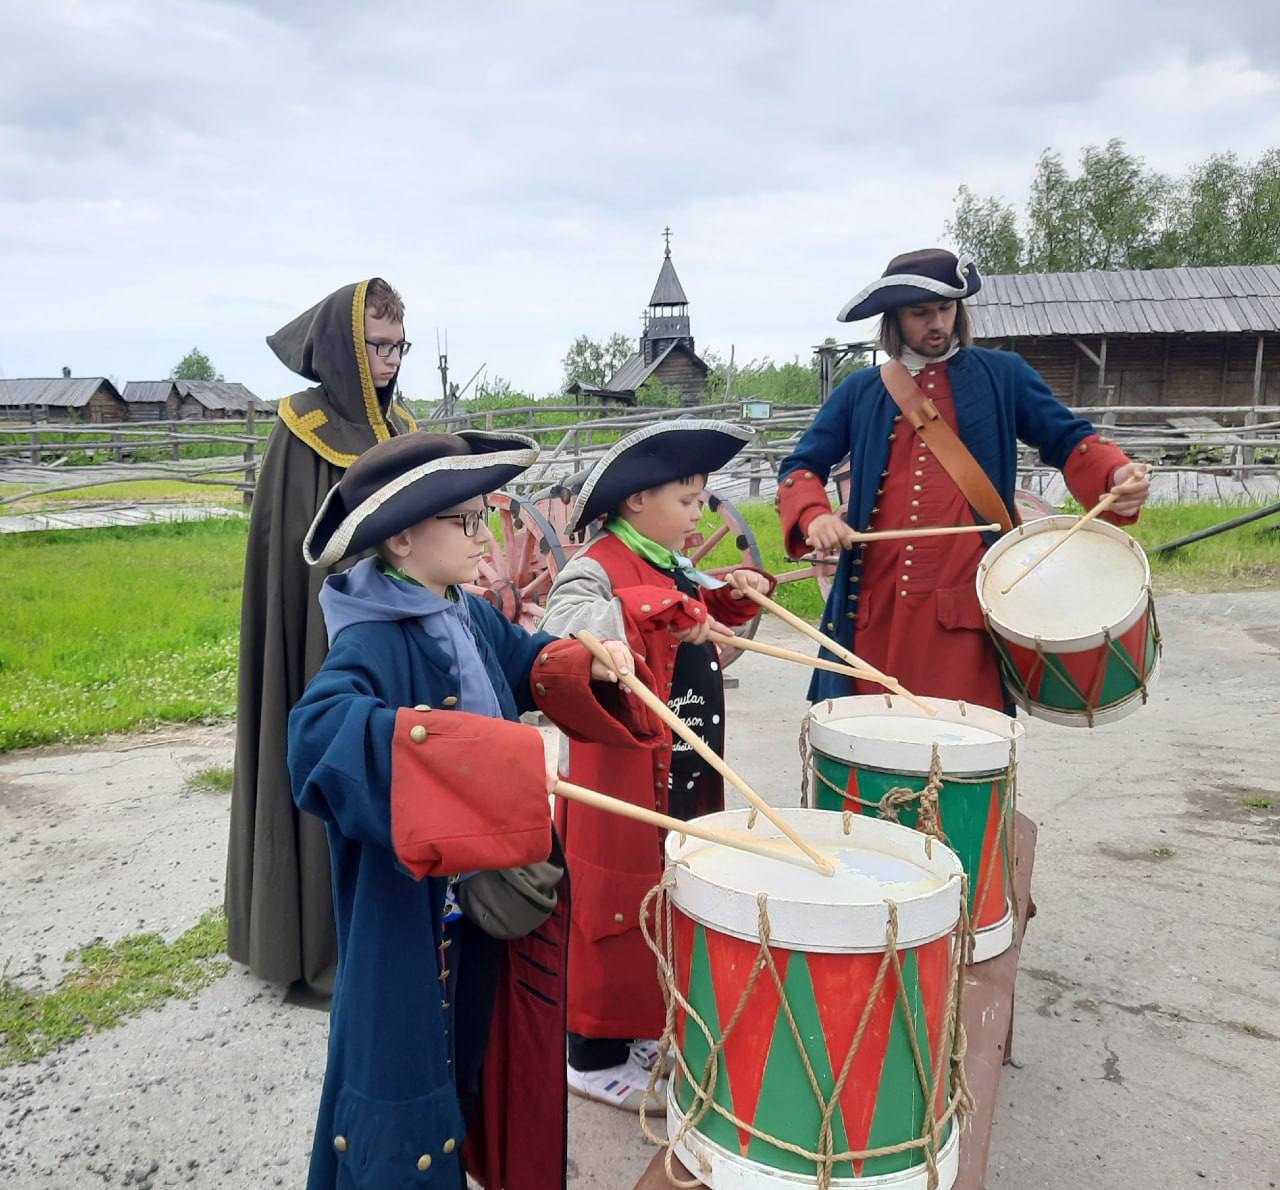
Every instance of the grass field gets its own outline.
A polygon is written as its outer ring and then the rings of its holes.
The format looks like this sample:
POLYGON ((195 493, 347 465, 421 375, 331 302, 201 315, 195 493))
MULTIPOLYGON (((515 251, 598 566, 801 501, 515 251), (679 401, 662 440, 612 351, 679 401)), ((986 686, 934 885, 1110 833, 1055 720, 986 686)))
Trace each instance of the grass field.
MULTIPOLYGON (((81 532, 16 534, 0 539, 0 591, 6 626, 0 641, 0 750, 72 740, 164 722, 222 719, 233 715, 241 577, 247 521, 236 519, 81 532)), ((1156 592, 1236 590, 1280 585, 1280 517, 1273 517, 1152 561, 1156 592)), ((1147 510, 1134 534, 1148 547, 1240 514, 1247 506, 1217 505, 1157 506, 1147 510)), ((778 573, 794 567, 782 557, 780 535, 771 503, 741 508, 759 541, 765 567, 778 573)), ((779 600, 798 613, 816 619, 822 608, 817 584, 808 580, 781 586, 779 600)), ((728 563, 737 557, 731 544, 722 543, 707 564, 728 563)))
MULTIPOLYGON (((42 492, 10 504, 0 505, 0 515, 37 511, 52 505, 83 502, 141 503, 152 502, 182 502, 215 504, 236 507, 242 507, 242 494, 229 486, 191 483, 173 480, 131 480, 55 492, 42 492)), ((0 500, 5 500, 33 490, 34 485, 0 484, 0 500)))

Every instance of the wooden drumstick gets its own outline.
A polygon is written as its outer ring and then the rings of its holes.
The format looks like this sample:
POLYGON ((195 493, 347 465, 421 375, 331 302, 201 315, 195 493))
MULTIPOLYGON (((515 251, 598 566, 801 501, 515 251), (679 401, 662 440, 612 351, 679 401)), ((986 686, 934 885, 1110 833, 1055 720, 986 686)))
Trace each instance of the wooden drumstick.
POLYGON ((834 864, 815 850, 711 748, 694 732, 652 691, 635 675, 617 671, 611 656, 594 634, 584 629, 574 634, 595 659, 615 674, 619 684, 639 698, 678 736, 725 779, 737 788, 751 805, 783 833, 825 875, 834 875, 834 864))
POLYGON ((568 800, 674 832, 805 868, 810 871, 813 863, 805 856, 796 854, 778 840, 747 838, 741 832, 729 834, 700 825, 697 821, 684 821, 560 779, 554 787, 553 793, 568 800))
POLYGON ((1053 544, 1019 572, 1001 591, 1001 595, 1006 595, 1023 579, 1042 563, 1071 537, 1088 523, 1110 508, 1119 497, 1114 493, 1109 492, 1101 498, 1095 506, 1081 517, 1053 544))
POLYGON ((874 680, 874 675, 868 669, 857 669, 851 666, 807 655, 747 638, 723 634, 712 631, 708 638, 722 648, 735 648, 810 667, 866 680, 874 680))
POLYGON ((930 717, 936 716, 936 710, 926 704, 891 677, 871 666, 852 652, 770 598, 751 588, 745 588, 745 594, 753 601, 847 662, 850 666, 865 671, 867 680, 875 681, 909 701, 930 717))
POLYGON ((950 526, 937 526, 914 529, 908 528, 864 532, 854 531, 851 538, 857 542, 869 542, 873 541, 946 536, 979 532, 999 532, 1002 527, 997 523, 950 526))

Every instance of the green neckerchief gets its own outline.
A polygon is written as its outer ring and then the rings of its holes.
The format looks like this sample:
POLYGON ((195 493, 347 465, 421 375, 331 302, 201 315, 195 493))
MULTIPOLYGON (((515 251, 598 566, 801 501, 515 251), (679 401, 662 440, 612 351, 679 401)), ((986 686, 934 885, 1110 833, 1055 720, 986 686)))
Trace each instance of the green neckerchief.
POLYGON ((604 528, 640 557, 659 569, 678 571, 700 587, 715 589, 726 585, 723 581, 698 571, 688 558, 664 546, 639 532, 632 524, 621 517, 615 516, 607 521, 604 528))
POLYGON ((653 565, 661 569, 672 570, 678 568, 678 555, 673 551, 641 533, 629 522, 619 516, 614 516, 607 521, 604 527, 606 531, 611 533, 636 554, 653 565))
MULTIPOLYGON (((388 562, 384 559, 380 558, 378 562, 378 568, 386 576, 406 584, 425 588, 423 584, 408 574, 388 562)), ((448 586, 445 592, 445 598, 452 602, 457 602, 457 590, 452 586, 448 586)))

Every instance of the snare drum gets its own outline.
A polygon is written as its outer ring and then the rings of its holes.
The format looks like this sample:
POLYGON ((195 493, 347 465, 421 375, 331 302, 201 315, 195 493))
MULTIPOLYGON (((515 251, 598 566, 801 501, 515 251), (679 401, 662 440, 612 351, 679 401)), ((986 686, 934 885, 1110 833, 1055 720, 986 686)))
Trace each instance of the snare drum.
MULTIPOLYGON (((817 1185, 817 1170, 825 1162, 838 1189, 923 1190, 930 1184, 925 1148, 936 1157, 939 1190, 952 1186, 958 1168, 959 1122, 954 1116, 951 1066, 957 1026, 961 865, 951 850, 906 827, 869 818, 789 808, 779 813, 837 867, 832 877, 672 833, 667 836, 668 871, 656 919, 672 922, 663 953, 676 1006, 676 1066, 668 1084, 668 1135, 678 1158, 712 1190, 769 1190, 817 1185), (823 1140, 822 1116, 832 1106, 830 1135, 823 1140), (869 1157, 864 1151, 884 1148, 896 1151, 869 1157)), ((745 831, 749 811, 728 811, 695 820, 722 832, 745 831)), ((753 837, 782 839, 779 829, 761 818, 750 831, 753 837)))
POLYGON ((951 700, 923 699, 937 714, 931 718, 909 701, 890 695, 866 695, 827 700, 811 707, 807 722, 811 790, 815 807, 889 818, 940 836, 958 854, 968 878, 970 919, 975 933, 974 962, 997 956, 1011 945, 1014 926, 1012 899, 1012 840, 1017 749, 1026 732, 1021 723, 996 711, 951 700))
POLYGON ((1095 726, 1119 720, 1144 705, 1162 649, 1151 592, 1149 563, 1140 545, 1121 529, 1097 520, 1090 522, 1007 593, 1003 593, 1015 576, 1077 522, 1072 516, 1051 516, 1022 524, 992 545, 979 565, 976 578, 978 597, 999 657, 1004 680, 1015 701, 1031 715, 1067 726, 1095 726))

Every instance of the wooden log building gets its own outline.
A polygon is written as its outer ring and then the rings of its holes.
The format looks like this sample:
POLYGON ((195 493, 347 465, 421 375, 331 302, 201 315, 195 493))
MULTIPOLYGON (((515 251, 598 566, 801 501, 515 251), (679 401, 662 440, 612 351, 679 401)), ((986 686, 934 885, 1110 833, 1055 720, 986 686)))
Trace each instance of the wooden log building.
POLYGON ((251 402, 257 413, 273 415, 276 407, 260 399, 243 385, 237 382, 168 379, 160 381, 136 381, 126 384, 123 396, 128 408, 128 419, 134 421, 240 418, 244 416, 251 402))
POLYGON ((609 394, 630 395, 633 403, 635 391, 651 378, 680 391, 682 405, 693 406, 699 404, 706 395, 709 366, 697 355, 688 312, 689 304, 671 258, 669 228, 664 231, 666 244, 663 262, 644 317, 644 325, 637 350, 594 395, 609 394))
POLYGON ((67 374, 57 378, 28 378, 0 379, 0 420, 23 422, 60 422, 117 423, 127 420, 127 406, 121 394, 109 379, 102 377, 72 377, 67 374))
POLYGON ((966 303, 972 317, 975 341, 984 346, 1015 350, 1037 369, 1060 399, 1072 406, 1232 406, 1280 403, 1280 265, 987 276, 980 292, 966 303))

